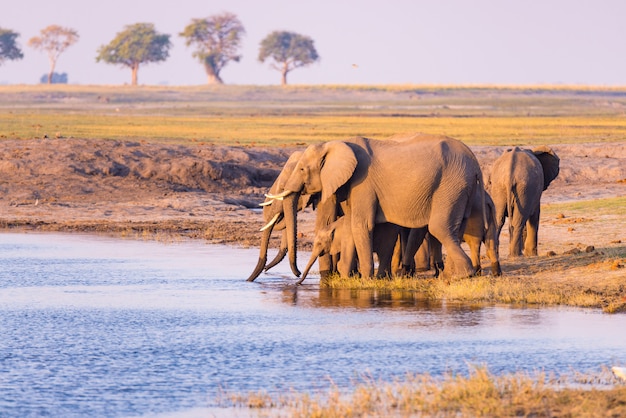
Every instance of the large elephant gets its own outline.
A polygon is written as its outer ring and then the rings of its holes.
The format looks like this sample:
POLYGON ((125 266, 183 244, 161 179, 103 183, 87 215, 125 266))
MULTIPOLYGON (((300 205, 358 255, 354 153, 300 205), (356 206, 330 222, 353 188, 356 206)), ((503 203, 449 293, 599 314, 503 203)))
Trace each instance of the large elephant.
MULTIPOLYGON (((317 210, 316 229, 318 228, 317 223, 326 225, 336 219, 336 205, 333 199, 329 199, 322 205, 318 204, 319 194, 302 194, 298 196, 292 196, 282 200, 267 200, 262 203, 265 226, 261 229, 262 233, 259 258, 255 268, 246 281, 254 281, 263 270, 267 271, 279 263, 288 253, 291 270, 297 278, 301 275, 297 265, 297 255, 296 242, 297 226, 294 213, 312 205, 317 210), (280 246, 276 256, 271 262, 267 263, 267 255, 271 233, 275 230, 282 231, 280 246)), ((269 190, 269 194, 279 193, 283 191, 286 181, 290 177, 303 153, 302 151, 294 151, 286 162, 281 171, 269 190)), ((330 261, 328 257, 320 258, 321 272, 331 271, 330 261)))
POLYGON ((518 147, 508 150, 494 162, 488 184, 488 188, 495 204, 496 212, 497 233, 499 237, 507 215, 509 219, 509 227, 510 237, 509 256, 515 257, 523 255, 530 256, 537 255, 537 247, 540 212, 540 201, 542 193, 558 175, 560 162, 559 158, 553 150, 546 146, 541 146, 532 150, 522 149, 518 147))
MULTIPOLYGON (((416 134, 401 139, 383 141, 358 137, 343 141, 332 141, 307 147, 286 184, 283 193, 267 196, 274 199, 286 199, 294 195, 320 193, 322 202, 334 195, 346 197, 346 222, 350 227, 353 244, 342 245, 342 259, 354 259, 350 254, 356 250, 360 274, 365 277, 373 276, 373 231, 376 224, 388 222, 408 228, 421 228, 428 225, 431 234, 444 244, 457 275, 468 276, 474 273, 472 262, 460 246, 460 234, 469 215, 474 195, 483 187, 480 167, 472 151, 460 141, 443 136, 416 134)), ((343 275, 349 274, 349 269, 340 259, 339 272, 343 275)))

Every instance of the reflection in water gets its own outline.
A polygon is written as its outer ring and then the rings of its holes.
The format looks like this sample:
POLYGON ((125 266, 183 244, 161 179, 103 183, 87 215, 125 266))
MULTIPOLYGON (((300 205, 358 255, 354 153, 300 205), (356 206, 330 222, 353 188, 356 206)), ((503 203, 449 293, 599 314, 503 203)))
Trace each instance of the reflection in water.
POLYGON ((626 363, 626 341, 621 337, 626 326, 626 315, 605 315, 596 311, 573 309, 527 309, 487 306, 471 306, 429 301, 412 292, 322 289, 312 281, 297 287, 288 266, 278 266, 252 283, 244 281, 256 263, 259 251, 193 243, 164 244, 53 234, 0 234, 0 417, 45 416, 140 416, 210 406, 222 388, 243 393, 265 390, 274 394, 292 390, 309 392, 335 385, 344 389, 365 373, 375 379, 391 380, 412 373, 467 373, 468 363, 487 364, 492 373, 542 370, 559 373, 565 370, 596 371, 603 366, 626 363))

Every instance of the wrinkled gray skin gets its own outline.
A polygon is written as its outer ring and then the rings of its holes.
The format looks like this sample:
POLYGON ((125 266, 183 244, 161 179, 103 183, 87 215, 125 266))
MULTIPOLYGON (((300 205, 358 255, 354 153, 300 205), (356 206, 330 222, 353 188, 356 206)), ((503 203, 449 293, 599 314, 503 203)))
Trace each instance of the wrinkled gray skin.
MULTIPOLYGON (((330 255, 334 261, 341 259, 341 251, 344 240, 349 239, 350 230, 347 227, 344 216, 341 216, 335 221, 318 229, 315 235, 311 256, 307 265, 300 279, 296 284, 301 284, 306 278, 310 269, 319 256, 330 255)), ((374 252, 378 255, 379 265, 377 277, 392 277, 392 259, 395 245, 400 228, 396 225, 388 223, 377 224, 374 229, 374 252)), ((354 259, 343 261, 349 264, 351 273, 356 271, 357 264, 358 260, 354 259)))
POLYGON ((540 216, 540 202, 542 193, 558 175, 560 160, 554 151, 546 146, 541 146, 533 150, 522 149, 517 147, 507 151, 494 162, 488 184, 489 190, 495 204, 496 214, 497 236, 499 236, 506 217, 509 217, 509 227, 510 239, 509 256, 517 257, 523 254, 527 256, 537 256, 538 231, 540 216))
MULTIPOLYGON (((430 232, 445 246, 454 271, 461 276, 470 276, 475 272, 470 259, 460 246, 460 231, 464 229, 474 196, 482 187, 482 174, 477 160, 469 148, 460 141, 442 136, 416 134, 401 139, 381 141, 359 137, 344 141, 333 141, 309 146, 304 152, 292 174, 285 185, 286 196, 295 195, 321 193, 321 204, 343 187, 346 194, 346 221, 349 226, 352 239, 342 244, 342 257, 339 262, 339 271, 342 276, 350 275, 350 267, 344 260, 353 260, 356 251, 361 277, 373 277, 373 231, 376 224, 388 222, 408 228, 422 228, 428 225, 430 232)), ((292 223, 297 218, 294 205, 292 223)))
MULTIPOLYGON (((486 253, 491 262, 491 274, 499 277, 502 273, 499 261, 499 242, 495 214, 495 205, 489 194, 484 192, 485 210, 484 216, 478 194, 473 203, 471 212, 461 239, 466 242, 470 249, 470 257, 477 274, 482 274, 480 259, 481 245, 485 242, 486 253)), ((441 244, 428 233, 414 257, 415 270, 429 270, 432 266, 435 271, 435 277, 439 276, 439 271, 443 269, 443 264, 441 244)), ((414 266, 405 264, 402 269, 409 270, 414 266)), ((403 263, 410 263, 408 252, 407 257, 403 263)))

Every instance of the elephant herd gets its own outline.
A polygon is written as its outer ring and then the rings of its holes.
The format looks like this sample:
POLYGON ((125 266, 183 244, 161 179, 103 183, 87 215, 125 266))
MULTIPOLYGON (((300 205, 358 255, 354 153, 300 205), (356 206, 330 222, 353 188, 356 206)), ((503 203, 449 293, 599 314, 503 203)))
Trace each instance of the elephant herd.
POLYGON ((359 274, 363 277, 387 277, 412 274, 417 270, 435 269, 436 276, 443 266, 442 246, 446 251, 445 274, 466 277, 481 273, 480 250, 484 242, 493 275, 501 275, 498 251, 499 237, 505 218, 509 216, 510 256, 536 255, 541 194, 559 173, 559 158, 548 146, 541 146, 534 150, 515 148, 508 150, 494 162, 489 181, 484 185, 482 172, 475 154, 461 141, 444 136, 412 133, 379 140, 358 137, 312 145, 291 155, 261 204, 266 225, 262 229, 259 261, 247 281, 252 281, 288 255, 292 272, 303 282, 316 259, 322 277, 335 272, 343 276, 359 274), (312 255, 303 273, 297 268, 297 212, 311 205, 316 210, 315 233, 312 255), (269 264, 267 258, 270 237, 273 231, 282 231, 280 250, 269 264), (471 252, 469 257, 460 245, 466 241, 471 252), (379 261, 375 272, 374 253, 379 261))

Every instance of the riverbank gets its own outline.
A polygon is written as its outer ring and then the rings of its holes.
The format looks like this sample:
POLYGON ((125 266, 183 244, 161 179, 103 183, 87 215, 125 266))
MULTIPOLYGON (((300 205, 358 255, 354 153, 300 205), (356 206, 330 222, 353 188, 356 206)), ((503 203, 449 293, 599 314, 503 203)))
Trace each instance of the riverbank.
MULTIPOLYGON (((95 233, 130 238, 166 240, 199 239, 208 242, 250 247, 258 245, 263 222, 258 206, 288 157, 297 147, 267 147, 204 145, 180 145, 88 139, 61 138, 57 139, 0 140, 0 227, 6 230, 26 230, 95 233)), ((626 306, 626 267, 626 216, 623 199, 626 195, 626 143, 553 145, 561 160, 561 173, 544 194, 539 241, 539 257, 510 260, 506 257, 508 241, 506 226, 501 238, 501 257, 505 277, 578 289, 597 298, 590 306, 626 306)), ((299 217, 300 248, 309 249, 313 237, 314 211, 308 210, 299 217)), ((487 177, 491 163, 508 147, 488 146, 472 146, 487 177)), ((274 236, 271 245, 278 246, 279 236, 274 236)))

